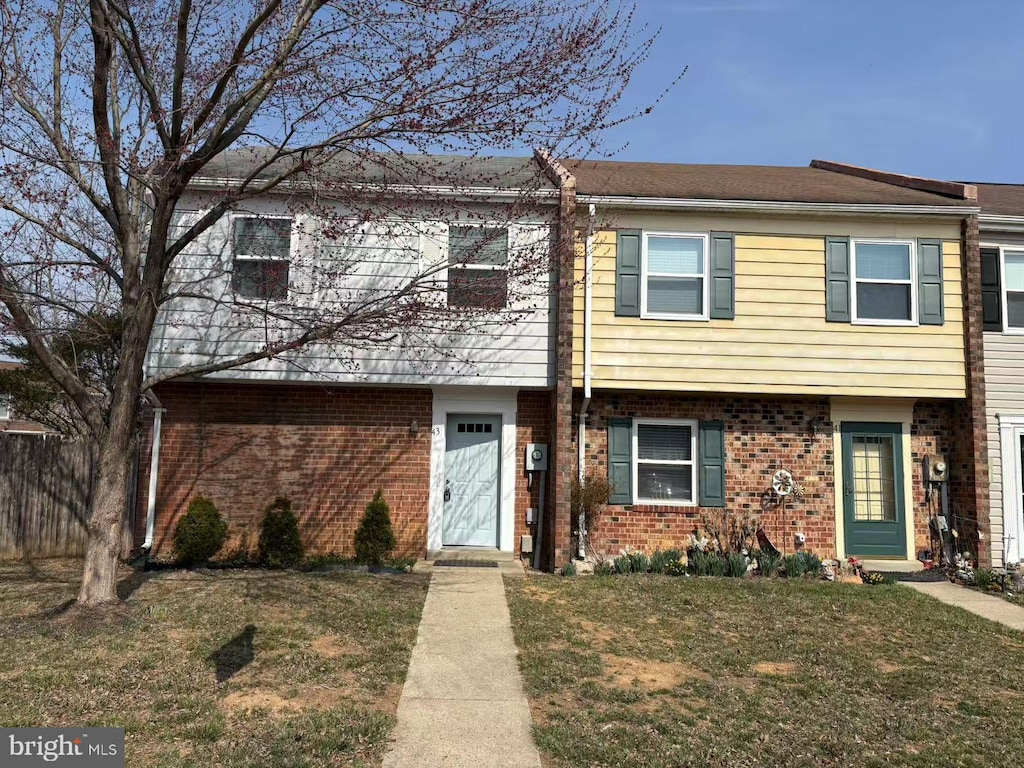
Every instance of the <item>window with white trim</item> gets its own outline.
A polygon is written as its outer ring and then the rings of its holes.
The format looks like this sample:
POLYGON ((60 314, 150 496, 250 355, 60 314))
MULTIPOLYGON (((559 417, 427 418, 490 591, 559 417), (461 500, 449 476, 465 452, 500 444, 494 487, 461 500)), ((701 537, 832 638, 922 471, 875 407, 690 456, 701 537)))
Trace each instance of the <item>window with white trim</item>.
POLYGON ((695 504, 697 497, 697 421, 666 419, 633 419, 633 476, 635 485, 633 496, 635 503, 666 503, 695 504))
POLYGON ((852 295, 853 321, 872 324, 916 324, 916 277, 915 246, 913 241, 863 240, 851 239, 853 288, 852 295))
POLYGON ((1024 331, 1024 250, 1013 250, 1003 248, 1003 255, 1003 293, 1005 328, 1017 331, 1024 331))
POLYGON ((655 232, 645 232, 643 238, 641 300, 641 313, 642 317, 673 319, 707 319, 707 266, 708 236, 704 234, 694 234, 655 232))
POLYGON ((447 296, 449 307, 500 309, 507 307, 508 295, 508 281, 509 235, 507 228, 451 225, 449 229, 448 239, 449 257, 447 296))
POLYGON ((291 250, 292 219, 287 217, 234 216, 232 221, 233 261, 231 284, 236 296, 249 299, 266 300, 284 300, 288 299, 289 269, 291 250))

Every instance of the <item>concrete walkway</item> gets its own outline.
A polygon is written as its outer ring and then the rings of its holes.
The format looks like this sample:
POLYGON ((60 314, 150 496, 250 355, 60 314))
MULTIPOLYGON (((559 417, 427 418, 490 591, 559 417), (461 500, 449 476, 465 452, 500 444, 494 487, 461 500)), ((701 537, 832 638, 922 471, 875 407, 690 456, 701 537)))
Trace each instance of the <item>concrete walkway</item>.
POLYGON ((1008 601, 1001 596, 991 595, 946 581, 940 582, 902 582, 907 586, 949 605, 958 607, 982 617, 1020 631, 1024 631, 1024 608, 1008 601))
POLYGON ((531 715, 520 677, 501 571, 496 568, 436 568, 432 576, 407 677, 398 707, 395 740, 383 761, 384 768, 399 768, 429 766, 489 768, 541 768, 540 758, 531 736, 531 715))

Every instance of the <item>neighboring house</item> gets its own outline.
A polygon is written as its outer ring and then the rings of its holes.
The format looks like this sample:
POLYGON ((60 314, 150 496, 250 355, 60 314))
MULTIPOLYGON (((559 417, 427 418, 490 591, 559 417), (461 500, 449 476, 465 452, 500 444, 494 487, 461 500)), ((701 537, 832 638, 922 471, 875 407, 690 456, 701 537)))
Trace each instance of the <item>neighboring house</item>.
MULTIPOLYGON (((440 302, 440 315, 488 309, 490 322, 440 331, 409 326, 391 337, 322 342, 238 368, 156 385, 154 402, 160 415, 159 458, 152 462, 153 430, 149 432, 140 465, 140 507, 135 541, 159 555, 169 555, 173 525, 195 495, 208 496, 228 519, 235 546, 254 546, 261 512, 277 495, 288 495, 299 516, 302 535, 309 551, 352 553, 354 530, 378 487, 389 502, 400 554, 419 556, 449 546, 476 546, 518 553, 524 535, 535 533, 543 475, 531 483, 524 465, 527 444, 549 444, 551 418, 556 418, 553 255, 559 236, 559 218, 571 194, 542 153, 535 158, 418 158, 419 162, 446 164, 448 176, 462 174, 464 181, 448 188, 413 186, 404 200, 401 189, 370 189, 367 204, 392 211, 381 221, 359 222, 356 211, 316 199, 316 209, 290 189, 240 204, 180 256, 168 290, 191 294, 171 300, 161 313, 145 367, 149 376, 258 349, 277 333, 272 321, 255 326, 241 304, 302 305, 311 311, 369 295, 438 268, 425 300, 440 302), (516 273, 514 264, 526 259, 538 266, 534 274, 516 273), (147 489, 154 464, 156 491, 151 503, 147 489)), ((179 205, 181 227, 196 220, 219 185, 248 171, 229 157, 179 205)), ((548 477, 548 501, 565 488, 548 477)), ((571 262, 571 227, 565 249, 571 262)))
POLYGON ((977 184, 981 212, 979 216, 981 267, 980 279, 973 288, 980 291, 984 310, 984 358, 985 380, 984 400, 987 419, 991 514, 989 519, 993 566, 997 567, 1020 562, 1024 556, 1024 472, 1021 467, 1024 456, 1024 185, 996 184, 977 184))
MULTIPOLYGON (((984 473, 984 443, 974 445, 981 415, 968 398, 972 323, 965 322, 964 267, 978 256, 965 246, 978 210, 973 188, 815 161, 811 167, 709 166, 567 160, 564 164, 576 178, 579 224, 587 239, 578 257, 573 332, 574 448, 587 470, 610 475, 615 493, 592 537, 596 550, 617 554, 623 548, 679 547, 710 512, 758 513, 772 541, 786 553, 802 547, 822 555, 886 560, 894 568, 913 568, 920 550, 934 548, 928 521, 938 508, 938 494, 925 495, 923 457, 941 454, 949 459, 953 505, 972 530, 979 498, 975 479, 984 473), (788 469, 803 492, 780 504, 771 487, 775 472, 788 469)), ((559 520, 559 558, 569 555, 571 521, 559 520)))
MULTIPOLYGON (((11 398, 7 393, 0 390, 0 432, 43 434, 49 431, 43 425, 19 415, 12 405, 11 398)), ((7 360, 0 360, 0 369, 7 370, 12 370, 22 367, 20 363, 7 360)))

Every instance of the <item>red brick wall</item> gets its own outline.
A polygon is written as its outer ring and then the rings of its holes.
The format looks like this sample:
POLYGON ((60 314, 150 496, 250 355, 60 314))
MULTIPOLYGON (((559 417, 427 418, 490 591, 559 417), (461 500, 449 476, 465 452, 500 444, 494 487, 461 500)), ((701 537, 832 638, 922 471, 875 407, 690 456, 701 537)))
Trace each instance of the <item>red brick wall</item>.
MULTIPOLYGON (((799 532, 807 537, 805 548, 828 558, 836 555, 833 439, 828 400, 743 397, 699 397, 662 394, 623 393, 615 395, 602 393, 592 399, 587 431, 588 467, 601 472, 607 472, 607 427, 610 417, 674 418, 724 421, 726 432, 726 510, 760 512, 762 524, 774 544, 785 551, 794 551, 794 535, 799 532), (805 491, 803 499, 787 498, 785 506, 769 502, 771 477, 777 468, 788 468, 805 491), (818 420, 814 435, 810 427, 812 418, 818 420)), ((636 505, 608 507, 594 533, 596 549, 612 555, 627 547, 652 549, 684 546, 687 537, 701 526, 703 513, 721 513, 694 507, 636 505)), ((925 504, 921 472, 921 457, 935 453, 948 453, 954 444, 953 419, 955 404, 946 402, 925 402, 915 407, 911 431, 914 502, 915 552, 931 546, 927 521, 938 497, 925 504)))
MULTIPOLYGON (((308 387, 243 384, 182 384, 163 385, 157 393, 165 408, 156 511, 155 555, 170 556, 172 527, 191 499, 202 494, 213 500, 230 525, 230 546, 255 546, 261 512, 279 493, 289 497, 298 515, 302 537, 309 552, 352 554, 354 533, 364 509, 378 487, 383 489, 398 540, 397 555, 425 555, 431 442, 431 395, 430 390, 308 387), (419 422, 418 434, 410 434, 412 421, 419 422)), ((140 463, 139 511, 136 528, 139 543, 144 535, 149 459, 145 448, 140 463)))
MULTIPOLYGON (((514 523, 515 535, 514 547, 516 554, 520 554, 520 537, 525 534, 532 534, 536 537, 537 525, 526 525, 526 509, 532 508, 537 511, 539 507, 539 483, 535 481, 532 491, 528 489, 528 477, 525 470, 525 446, 530 443, 541 443, 550 445, 551 392, 544 392, 520 392, 517 399, 517 442, 515 519, 514 523)), ((550 511, 551 507, 547 498, 545 501, 550 511)))

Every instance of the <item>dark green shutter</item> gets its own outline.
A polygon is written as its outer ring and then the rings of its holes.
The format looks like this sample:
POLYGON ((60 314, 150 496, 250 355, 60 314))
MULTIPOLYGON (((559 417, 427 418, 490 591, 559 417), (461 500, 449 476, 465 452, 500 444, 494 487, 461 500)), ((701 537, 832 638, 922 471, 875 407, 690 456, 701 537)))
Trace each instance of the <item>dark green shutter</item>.
POLYGON ((851 275, 850 242, 848 237, 827 237, 826 242, 826 320, 830 322, 851 322, 851 311, 850 307, 851 275))
POLYGON ((919 324, 924 325, 942 325, 944 321, 943 280, 943 257, 941 240, 922 240, 918 240, 918 290, 919 324))
POLYGON ((712 232, 710 238, 710 319, 735 319, 735 295, 734 236, 730 234, 712 232))
POLYGON ((641 231, 619 231, 617 237, 615 312, 617 316, 640 317, 641 245, 641 231))
POLYGON ((1003 332, 1002 313, 1000 254, 999 248, 981 248, 980 252, 981 260, 981 293, 983 313, 983 330, 1003 332))
POLYGON ((725 457, 724 424, 720 421, 701 421, 699 427, 699 505, 703 507, 725 507, 725 457))
POLYGON ((608 435, 609 480, 613 486, 613 493, 608 501, 613 504, 632 504, 632 418, 614 418, 609 420, 608 435))

